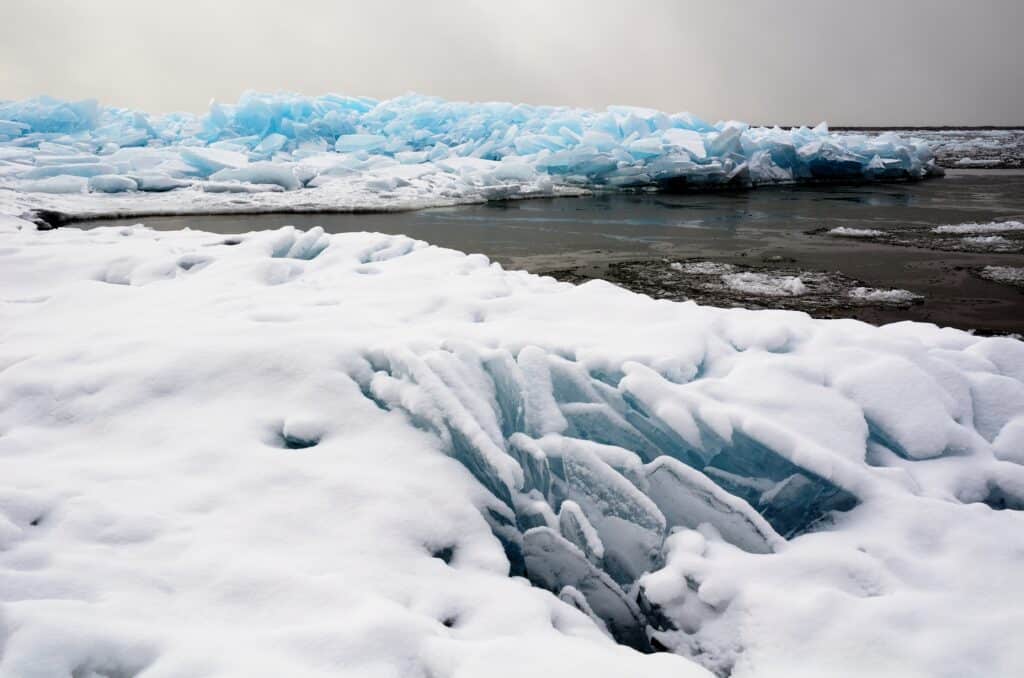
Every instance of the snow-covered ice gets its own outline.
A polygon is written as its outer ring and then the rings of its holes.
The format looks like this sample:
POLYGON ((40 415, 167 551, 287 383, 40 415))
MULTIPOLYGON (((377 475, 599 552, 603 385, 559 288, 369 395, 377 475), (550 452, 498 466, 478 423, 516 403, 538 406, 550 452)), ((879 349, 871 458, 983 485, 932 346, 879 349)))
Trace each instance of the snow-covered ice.
POLYGON ((836 227, 827 231, 828 235, 853 238, 872 238, 885 236, 886 232, 876 229, 871 229, 847 227, 836 227))
POLYGON ((799 296, 807 292, 807 287, 799 276, 774 275, 769 273, 753 272, 728 273, 721 276, 722 282, 728 287, 737 291, 758 296, 799 296))
POLYGON ((735 266, 723 263, 708 261, 698 261, 694 262, 674 262, 669 265, 672 269, 686 274, 707 275, 719 275, 731 273, 735 271, 735 266))
POLYGON ((931 232, 939 234, 977 235, 1010 232, 1017 231, 1024 231, 1024 222, 1012 221, 977 223, 970 223, 946 225, 935 227, 931 232))
POLYGON ((849 295, 853 299, 861 301, 875 302, 895 304, 906 304, 922 299, 921 295, 909 291, 904 289, 884 289, 872 288, 860 286, 850 290, 849 295))
POLYGON ((47 98, 0 103, 0 186, 34 194, 40 206, 78 215, 240 211, 399 209, 561 193, 599 188, 743 186, 821 180, 863 180, 916 179, 941 173, 926 142, 889 133, 874 136, 831 133, 826 125, 788 129, 751 127, 734 121, 709 124, 687 113, 672 114, 636 107, 612 106, 603 111, 506 103, 465 103, 414 95, 385 100, 329 95, 314 97, 250 92, 233 105, 213 103, 207 115, 169 114, 156 116, 137 111, 104 107, 93 101, 70 102, 47 98), (225 196, 232 183, 254 189, 225 196))
POLYGON ((1024 286, 1024 267, 1000 266, 990 265, 984 267, 978 272, 981 277, 997 282, 1001 282, 1020 286, 1024 286))
POLYGON ((999 250, 1013 247, 1014 242, 1001 235, 979 235, 962 238, 961 242, 969 249, 987 250, 999 250))
POLYGON ((1024 674, 1024 650, 1013 630, 1024 624, 1024 586, 1018 576, 1024 533, 1024 342, 911 323, 877 327, 849 320, 815 320, 802 313, 721 309, 653 300, 596 280, 576 287, 398 236, 282 229, 228 237, 196 231, 156 232, 141 228, 41 231, 9 214, 0 226, 0 677, 65 676, 405 676, 471 678, 483 675, 706 676, 703 667, 732 676, 1012 676, 1024 674))

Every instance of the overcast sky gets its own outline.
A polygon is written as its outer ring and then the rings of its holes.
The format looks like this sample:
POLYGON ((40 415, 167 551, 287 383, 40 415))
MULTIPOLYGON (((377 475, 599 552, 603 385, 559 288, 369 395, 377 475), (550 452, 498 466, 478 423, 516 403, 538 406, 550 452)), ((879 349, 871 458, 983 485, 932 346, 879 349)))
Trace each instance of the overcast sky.
POLYGON ((384 98, 412 91, 457 99, 507 100, 595 107, 625 103, 694 113, 709 119, 739 119, 758 123, 909 124, 1024 124, 1024 0, 718 0, 690 1, 516 0, 332 0, 172 0, 3 0, 0 9, 0 100, 47 94, 67 98, 98 98, 102 103, 154 111, 205 110, 211 98, 231 103, 246 89, 355 94, 384 98))

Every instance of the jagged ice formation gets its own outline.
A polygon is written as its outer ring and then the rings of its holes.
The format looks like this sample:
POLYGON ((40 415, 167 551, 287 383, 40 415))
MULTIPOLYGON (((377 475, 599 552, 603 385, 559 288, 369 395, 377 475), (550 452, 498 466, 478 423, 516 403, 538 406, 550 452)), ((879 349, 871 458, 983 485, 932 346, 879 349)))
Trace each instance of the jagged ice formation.
POLYGON ((34 194, 40 207, 59 207, 72 214, 130 214, 199 211, 400 209, 493 199, 550 195, 597 188, 700 188, 830 180, 858 181, 916 179, 941 173, 926 142, 892 135, 832 134, 824 123, 813 129, 756 128, 734 121, 709 124, 687 113, 674 114, 617 105, 604 111, 505 103, 465 103, 412 95, 381 101, 358 97, 247 93, 235 105, 213 104, 206 115, 173 114, 154 116, 131 110, 101 107, 94 101, 68 102, 46 98, 0 103, 0 187, 34 194))

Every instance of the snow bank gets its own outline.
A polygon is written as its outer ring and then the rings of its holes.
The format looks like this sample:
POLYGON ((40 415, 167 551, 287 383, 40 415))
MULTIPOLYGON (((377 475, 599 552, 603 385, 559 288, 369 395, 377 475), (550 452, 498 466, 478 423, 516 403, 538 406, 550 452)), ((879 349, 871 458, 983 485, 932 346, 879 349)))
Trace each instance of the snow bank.
POLYGON ((227 237, 192 231, 160 233, 141 228, 38 231, 24 221, 0 215, 0 648, 0 675, 24 678, 61 675, 362 676, 469 677, 487 675, 699 676, 698 662, 724 676, 1017 675, 1024 671, 1024 651, 1010 630, 1024 623, 1024 588, 1016 575, 1024 538, 1024 343, 907 322, 880 328, 853 321, 818 321, 800 313, 726 310, 652 300, 597 281, 574 287, 398 236, 285 229, 227 237))
MULTIPOLYGON (((382 209, 550 194, 558 187, 591 188, 746 186, 819 180, 880 180, 918 178, 941 173, 926 142, 888 133, 877 136, 831 133, 824 124, 814 128, 758 128, 735 122, 706 123, 687 113, 672 113, 615 105, 603 111, 506 103, 465 103, 413 95, 380 101, 358 97, 247 93, 235 105, 213 104, 206 115, 173 114, 157 116, 85 102, 69 102, 46 98, 0 104, 0 186, 27 192, 72 193, 67 177, 109 177, 89 183, 89 192, 130 191, 114 209, 135 214, 162 213, 172 208, 154 193, 199 185, 208 179, 282 188, 286 194, 265 202, 261 191, 234 198, 235 209, 382 209)), ((178 211, 217 211, 226 205, 197 190, 176 200, 178 211)), ((87 214, 111 205, 86 195, 63 207, 87 214)))

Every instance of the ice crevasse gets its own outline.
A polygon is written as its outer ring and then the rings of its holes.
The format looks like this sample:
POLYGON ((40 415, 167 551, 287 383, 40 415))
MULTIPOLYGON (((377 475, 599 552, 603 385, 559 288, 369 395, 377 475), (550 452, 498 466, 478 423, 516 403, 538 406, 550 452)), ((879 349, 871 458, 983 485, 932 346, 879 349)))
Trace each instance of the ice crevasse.
POLYGON ((1017 574, 1024 541, 1024 343, 914 323, 885 326, 652 300, 597 281, 574 287, 399 236, 283 229, 228 237, 193 231, 159 233, 142 228, 40 231, 22 219, 6 216, 0 257, 0 676, 326 675, 457 677, 503 675, 771 676, 1014 676, 1024 670, 1024 653, 1011 630, 1024 623, 1024 589, 1017 574))
POLYGON ((506 103, 465 103, 412 94, 382 101, 358 97, 246 93, 237 104, 212 104, 206 115, 178 114, 152 115, 124 109, 101 107, 94 101, 69 102, 46 98, 0 103, 0 187, 38 195, 73 212, 165 212, 194 210, 395 209, 606 188, 698 188, 830 180, 883 180, 916 179, 941 173, 926 142, 889 133, 876 136, 831 133, 825 125, 788 129, 756 127, 733 121, 709 124, 687 113, 670 114, 636 107, 612 106, 603 111, 506 103), (121 202, 89 199, 114 194, 121 202), (182 200, 181 191, 188 189, 190 200, 182 200))

